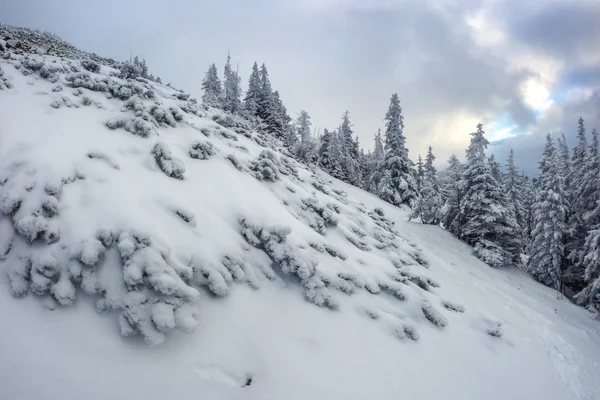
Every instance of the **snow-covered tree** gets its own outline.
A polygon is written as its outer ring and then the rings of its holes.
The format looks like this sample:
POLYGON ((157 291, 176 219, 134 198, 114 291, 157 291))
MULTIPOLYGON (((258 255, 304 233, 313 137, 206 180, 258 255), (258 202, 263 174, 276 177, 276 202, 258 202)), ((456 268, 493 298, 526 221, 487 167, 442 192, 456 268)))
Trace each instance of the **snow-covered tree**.
POLYGON ((559 164, 554 144, 548 133, 542 159, 539 164, 541 173, 536 201, 534 217, 534 227, 532 233, 532 240, 527 268, 535 279, 547 285, 559 289, 564 262, 564 247, 563 236, 565 232, 565 223, 567 208, 567 202, 563 190, 563 179, 559 173, 559 164))
POLYGON ((482 124, 478 124, 477 131, 471 134, 471 141, 467 151, 467 163, 462 176, 466 189, 461 206, 460 217, 464 222, 462 229, 462 236, 465 241, 474 247, 475 255, 490 265, 496 267, 515 264, 519 261, 520 245, 516 235, 518 228, 516 222, 507 206, 504 191, 500 184, 492 175, 486 162, 485 153, 488 144, 482 124))
POLYGON ((567 236, 565 244, 565 251, 570 264, 565 274, 570 287, 573 281, 583 281, 583 269, 580 267, 582 259, 582 253, 589 227, 584 217, 588 207, 586 195, 590 190, 587 186, 586 176, 589 164, 589 151, 584 120, 580 117, 578 121, 577 138, 577 144, 573 149, 571 169, 571 176, 570 187, 567 192, 570 208, 567 218, 567 236))
POLYGON ((533 227, 534 212, 536 192, 532 179, 522 173, 520 177, 522 189, 522 193, 523 219, 523 227, 524 247, 529 248, 529 244, 531 239, 531 234, 533 227))
POLYGON ((415 177, 417 185, 418 190, 422 189, 421 188, 422 183, 424 174, 423 163, 422 157, 420 153, 418 156, 416 167, 416 173, 415 177))
POLYGON ((494 179, 496 179, 500 185, 503 185, 504 181, 500 167, 500 164, 496 159, 494 154, 491 154, 488 159, 488 163, 490 171, 490 173, 494 179))
POLYGON ((260 88, 259 97, 257 105, 257 115, 265 121, 274 111, 273 98, 273 93, 267 69, 264 63, 263 63, 260 70, 260 88))
POLYGON ((260 101, 261 97, 261 78, 259 73, 258 66, 256 62, 254 62, 249 80, 248 89, 245 96, 244 101, 244 110, 251 116, 256 116, 258 111, 258 105, 260 101))
POLYGON ((446 199, 445 203, 441 211, 441 218, 443 227, 457 237, 462 237, 462 226, 463 222, 461 218, 460 209, 464 192, 462 177, 462 167, 457 157, 453 154, 448 161, 449 182, 444 189, 444 196, 446 199))
POLYGON ((377 190, 379 197, 385 201, 398 206, 402 204, 413 206, 418 197, 417 187, 413 172, 412 166, 408 156, 408 151, 405 144, 405 138, 403 133, 404 123, 398 95, 396 93, 392 95, 389 108, 386 114, 385 152, 384 159, 379 168, 382 177, 377 190))
POLYGON ((325 128, 322 135, 319 139, 318 159, 318 163, 320 167, 327 171, 330 169, 331 161, 329 157, 330 153, 329 154, 331 143, 332 137, 332 133, 326 128, 325 128))
POLYGON ((221 99, 222 89, 221 82, 218 76, 218 72, 215 64, 211 64, 209 68, 202 83, 202 88, 204 92, 202 99, 204 104, 215 107, 221 107, 222 104, 221 99))
POLYGON ((433 164, 435 160, 431 146, 429 146, 425 164, 422 168, 422 174, 420 192, 420 196, 412 213, 411 218, 420 218, 424 224, 438 225, 440 223, 442 203, 439 183, 437 176, 437 171, 433 164))
POLYGON ((368 161, 367 168, 367 173, 368 179, 365 180, 365 189, 373 193, 377 193, 377 189, 381 178, 382 172, 379 166, 383 161, 385 156, 381 134, 380 128, 374 138, 374 151, 368 161))
POLYGON ((311 134, 311 125, 312 125, 309 114, 305 110, 301 110, 297 119, 296 124, 298 134, 300 139, 294 148, 294 152, 298 159, 307 163, 310 153, 313 146, 311 134))
POLYGON ((240 100, 241 92, 241 82, 237 71, 233 71, 231 67, 231 58, 228 52, 227 60, 224 69, 224 74, 222 102, 223 109, 232 113, 238 113, 241 109, 242 105, 240 100))
POLYGON ((361 186, 362 182, 360 171, 359 158, 359 150, 358 143, 353 138, 353 132, 348 110, 346 111, 342 118, 342 123, 339 129, 340 140, 342 145, 342 149, 344 156, 342 162, 342 166, 345 172, 346 180, 349 183, 356 186, 361 186))
POLYGON ((519 227, 520 236, 522 240, 526 239, 525 232, 526 232, 525 213, 523 197, 525 189, 523 179, 516 166, 514 158, 514 151, 511 147, 506 164, 506 172, 504 182, 504 187, 509 206, 519 227))
POLYGON ((331 134, 330 144, 328 153, 329 165, 330 165, 328 171, 331 175, 339 179, 343 179, 345 176, 342 166, 343 157, 344 155, 342 151, 342 143, 340 139, 339 131, 332 131, 331 134))

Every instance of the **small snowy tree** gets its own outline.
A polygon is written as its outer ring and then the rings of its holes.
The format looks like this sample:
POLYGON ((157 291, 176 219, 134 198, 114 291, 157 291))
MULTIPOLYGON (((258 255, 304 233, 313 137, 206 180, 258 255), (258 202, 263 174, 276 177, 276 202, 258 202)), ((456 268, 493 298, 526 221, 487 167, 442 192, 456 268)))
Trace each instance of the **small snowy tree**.
POLYGON ((379 165, 379 170, 383 171, 381 181, 378 187, 378 193, 379 197, 388 202, 397 206, 404 204, 413 206, 418 197, 417 187, 405 142, 403 131, 404 126, 402 112, 397 94, 393 94, 391 98, 390 105, 385 117, 386 121, 385 153, 383 162, 379 165))
POLYGON ((301 110, 298 117, 296 124, 298 134, 301 140, 295 145, 294 152, 298 159, 305 162, 308 161, 308 157, 310 153, 312 147, 311 128, 312 123, 311 123, 309 114, 305 111, 301 110))
POLYGON ((365 183, 367 190, 373 193, 377 193, 377 189, 382 176, 382 172, 380 167, 381 163, 383 163, 385 155, 381 136, 381 132, 380 128, 374 138, 375 143, 374 147, 374 151, 369 161, 368 169, 368 173, 369 179, 365 183))
POLYGON ((244 110, 251 116, 256 116, 258 112, 258 105, 260 101, 261 97, 261 80, 259 72, 257 63, 254 62, 249 80, 248 89, 245 96, 244 101, 244 110))
POLYGON ((240 79, 237 71, 232 70, 230 62, 231 58, 229 53, 224 69, 224 76, 223 93, 222 97, 223 101, 223 109, 232 113, 238 113, 242 107, 240 99, 241 94, 240 79))
POLYGON ((462 226, 463 222, 461 218, 460 211, 464 191, 462 177, 462 167, 458 159, 455 155, 452 155, 448 161, 449 182, 444 189, 446 200, 441 212, 441 220, 444 228, 459 238, 462 236, 462 226))
POLYGON ((502 175, 502 173, 500 169, 500 164, 496 159, 494 154, 491 154, 488 159, 488 163, 490 171, 490 173, 495 180, 501 185, 505 184, 504 183, 504 179, 502 175))
POLYGON ((563 236, 565 232, 565 222, 567 207, 567 202, 563 192, 563 179, 558 172, 559 170, 555 147, 551 138, 548 133, 542 159, 539 164, 541 172, 538 194, 537 193, 534 220, 534 227, 532 233, 532 241, 527 268, 535 279, 547 285, 559 289, 562 268, 564 261, 564 249, 563 236))
POLYGON ((417 202, 411 218, 419 217, 424 224, 438 225, 440 223, 442 203, 439 184, 437 176, 437 171, 433 164, 435 157, 433 154, 431 145, 429 146, 425 165, 422 169, 420 196, 417 202))
POLYGON ((465 222, 462 228, 462 234, 465 241, 474 247, 475 255, 490 265, 496 267, 517 264, 520 251, 520 244, 516 236, 518 227, 507 206, 503 189, 500 184, 492 175, 486 162, 485 153, 488 144, 482 124, 478 124, 477 131, 471 134, 471 142, 467 150, 467 163, 462 178, 465 184, 466 190, 461 207, 460 216, 465 222))
POLYGON ((415 177, 417 185, 418 190, 420 191, 424 175, 423 162, 421 154, 418 155, 416 170, 416 174, 415 177))
POLYGON ((514 151, 511 147, 506 165, 506 176, 504 180, 504 187, 509 206, 520 229, 519 232, 522 240, 526 239, 525 232, 526 232, 525 219, 525 211, 523 203, 523 197, 524 193, 523 180, 517 169, 514 158, 514 151))
POLYGON ((221 97, 222 91, 221 82, 218 76, 218 72, 215 64, 211 64, 209 68, 202 83, 202 88, 204 92, 202 99, 204 104, 209 106, 216 107, 222 107, 221 97))

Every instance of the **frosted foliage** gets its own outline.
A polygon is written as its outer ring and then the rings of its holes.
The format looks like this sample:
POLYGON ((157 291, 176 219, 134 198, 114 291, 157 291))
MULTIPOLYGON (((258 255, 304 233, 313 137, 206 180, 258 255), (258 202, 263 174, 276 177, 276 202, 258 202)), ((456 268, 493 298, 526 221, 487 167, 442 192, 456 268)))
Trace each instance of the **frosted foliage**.
POLYGON ((157 142, 152 149, 152 153, 154 156, 156 161, 160 168, 167 176, 172 177, 178 179, 183 179, 185 171, 185 167, 182 161, 173 157, 170 150, 166 144, 162 142, 157 142))
POLYGON ((206 160, 216 153, 215 152, 214 147, 211 142, 205 141, 197 141, 193 142, 189 151, 190 157, 195 159, 206 160))

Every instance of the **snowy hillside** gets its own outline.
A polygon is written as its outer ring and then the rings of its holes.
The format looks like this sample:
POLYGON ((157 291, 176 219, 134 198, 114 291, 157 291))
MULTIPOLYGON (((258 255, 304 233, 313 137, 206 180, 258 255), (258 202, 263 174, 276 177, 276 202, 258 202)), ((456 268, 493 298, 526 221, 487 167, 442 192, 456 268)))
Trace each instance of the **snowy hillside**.
POLYGON ((516 270, 495 271, 470 255, 471 249, 440 228, 407 222, 408 212, 292 160, 278 142, 247 122, 199 105, 186 94, 95 62, 13 54, 0 61, 0 317, 4 321, 0 335, 0 399, 123 399, 127 398, 228 399, 599 399, 600 391, 600 325, 585 312, 516 270))

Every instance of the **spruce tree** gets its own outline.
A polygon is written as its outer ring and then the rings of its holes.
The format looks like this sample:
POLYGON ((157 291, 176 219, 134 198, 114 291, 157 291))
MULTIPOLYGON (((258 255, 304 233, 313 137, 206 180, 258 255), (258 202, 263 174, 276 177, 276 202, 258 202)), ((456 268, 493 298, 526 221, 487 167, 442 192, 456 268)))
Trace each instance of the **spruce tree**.
POLYGON ((467 150, 467 163, 462 176, 466 189, 461 206, 460 217, 464 222, 462 229, 462 236, 467 243, 473 246, 475 255, 490 265, 495 267, 518 264, 521 245, 517 238, 517 224, 508 208, 503 189, 500 184, 492 175, 489 167, 486 163, 485 150, 488 144, 482 124, 478 124, 477 131, 471 134, 471 142, 467 150))
POLYGON ((588 229, 588 225, 584 219, 587 207, 586 193, 590 191, 587 186, 586 177, 588 166, 588 144, 584 122, 581 116, 578 121, 577 143, 573 150, 571 168, 571 174, 570 189, 567 193, 570 207, 570 212, 567 217, 567 229, 568 235, 565 243, 567 258, 569 261, 568 271, 565 272, 566 278, 570 286, 577 281, 583 281, 583 271, 580 266, 582 259, 582 253, 588 229))
POLYGON ((361 184, 360 168, 358 160, 359 156, 359 149, 357 144, 354 140, 352 126, 350 122, 349 112, 346 110, 342 118, 342 123, 339 129, 340 140, 342 145, 342 150, 344 154, 342 165, 343 169, 344 169, 347 182, 356 186, 360 186, 361 184))
POLYGON ((305 111, 301 110, 298 117, 297 122, 296 120, 297 131, 300 138, 294 149, 294 152, 298 159, 304 162, 307 162, 309 157, 308 157, 312 146, 311 129, 311 123, 309 114, 305 111))
POLYGON ((504 182, 504 177, 503 179, 502 173, 500 169, 500 164, 496 159, 494 154, 491 154, 488 159, 488 163, 490 171, 490 173, 495 180, 502 186, 504 182))
POLYGON ((204 104, 209 106, 216 107, 222 107, 221 97, 222 91, 221 82, 218 76, 218 71, 214 63, 209 68, 202 83, 202 88, 204 92, 202 99, 204 104))
POLYGON ((330 165, 328 172, 335 178, 343 180, 345 176, 342 166, 343 157, 342 146, 342 142, 338 131, 334 131, 331 133, 331 137, 328 156, 330 165))
POLYGON ((504 181, 504 187, 509 206, 519 227, 520 236, 524 241, 526 238, 526 234, 525 213, 523 197, 525 191, 523 179, 520 174, 515 163, 514 156, 514 150, 510 147, 508 158, 506 164, 506 175, 504 181))
POLYGON ((237 71, 233 71, 231 67, 231 58, 228 52, 227 60, 224 69, 223 99, 223 109, 232 113, 238 113, 241 108, 240 94, 241 96, 240 79, 237 71))
POLYGON ((319 139, 318 162, 319 166, 326 171, 329 171, 331 163, 329 157, 329 150, 331 145, 331 141, 332 135, 327 128, 325 128, 322 135, 319 139))
POLYGON ((261 67, 260 74, 260 88, 257 111, 257 115, 264 120, 272 114, 274 109, 274 105, 272 88, 269 77, 267 69, 264 62, 261 67))
POLYGON ((380 181, 382 172, 379 167, 384 159, 384 151, 383 144, 381 136, 381 130, 379 129, 374 139, 375 144, 374 147, 374 151, 368 161, 367 170, 368 179, 365 180, 365 189, 373 193, 377 193, 377 189, 380 181))
POLYGON ((422 175, 420 192, 420 196, 416 203, 415 208, 410 218, 419 217, 424 224, 439 225, 441 216, 442 203, 439 183, 437 176, 437 171, 433 164, 435 160, 431 146, 429 146, 425 164, 422 168, 422 175))
POLYGON ((536 192, 532 179, 527 177, 523 172, 520 177, 522 189, 523 209, 523 230, 524 248, 529 249, 529 245, 531 240, 531 235, 533 228, 534 211, 536 192))
POLYGON ((416 181, 418 190, 420 191, 424 175, 423 162, 421 154, 418 155, 417 164, 416 174, 415 177, 416 181))
POLYGON ((563 179, 559 173, 559 164, 555 148, 551 138, 548 133, 542 159, 539 164, 540 173, 539 189, 536 198, 534 217, 534 227, 532 233, 532 240, 527 269, 535 279, 549 286, 560 289, 561 275, 564 263, 564 245, 563 238, 565 231, 565 223, 567 208, 567 202, 563 190, 563 179))
POLYGON ((408 157, 408 151, 405 144, 405 138, 403 133, 404 123, 398 95, 396 93, 392 95, 389 108, 386 114, 385 152, 383 162, 379 165, 379 170, 383 171, 381 180, 378 187, 378 194, 380 198, 394 205, 398 206, 405 204, 412 207, 418 198, 417 186, 413 175, 413 171, 411 163, 408 157))
POLYGON ((258 112, 258 105, 260 101, 261 97, 261 80, 259 72, 257 63, 254 62, 249 80, 248 87, 244 100, 244 109, 248 115, 252 116, 256 116, 258 112))
POLYGON ((441 211, 441 218, 444 228, 457 237, 462 238, 462 226, 463 222, 461 218, 460 210, 464 193, 462 177, 462 167, 457 157, 453 154, 448 161, 449 166, 448 169, 450 181, 444 189, 444 196, 446 199, 441 211))

